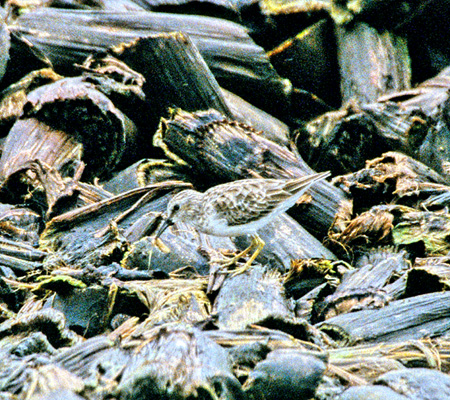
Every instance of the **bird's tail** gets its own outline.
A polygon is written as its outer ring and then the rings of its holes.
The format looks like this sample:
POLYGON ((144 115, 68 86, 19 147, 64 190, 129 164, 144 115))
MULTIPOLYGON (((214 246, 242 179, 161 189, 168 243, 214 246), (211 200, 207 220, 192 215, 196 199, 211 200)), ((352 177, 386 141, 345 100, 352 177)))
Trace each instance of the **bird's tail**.
POLYGON ((291 180, 286 183, 284 190, 294 195, 299 192, 303 192, 307 190, 310 186, 316 182, 326 178, 331 175, 330 171, 325 171, 327 172, 322 172, 313 174, 296 179, 291 180))

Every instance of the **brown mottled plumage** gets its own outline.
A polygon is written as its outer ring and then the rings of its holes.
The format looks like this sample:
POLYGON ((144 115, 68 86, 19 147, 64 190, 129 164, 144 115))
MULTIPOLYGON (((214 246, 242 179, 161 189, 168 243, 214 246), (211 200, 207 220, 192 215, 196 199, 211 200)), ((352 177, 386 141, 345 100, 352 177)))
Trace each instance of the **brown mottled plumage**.
POLYGON ((258 236, 257 231, 272 220, 276 216, 292 207, 309 187, 316 182, 329 176, 330 172, 323 172, 295 179, 246 179, 215 186, 202 193, 192 190, 185 190, 175 195, 168 204, 165 221, 157 233, 156 238, 160 236, 165 229, 173 223, 179 221, 187 223, 202 232, 216 236, 237 236, 248 234, 253 235, 253 241, 248 248, 233 258, 233 262, 248 253, 252 247, 256 246, 255 252, 243 268, 246 269, 254 260, 264 246, 264 242, 258 236))

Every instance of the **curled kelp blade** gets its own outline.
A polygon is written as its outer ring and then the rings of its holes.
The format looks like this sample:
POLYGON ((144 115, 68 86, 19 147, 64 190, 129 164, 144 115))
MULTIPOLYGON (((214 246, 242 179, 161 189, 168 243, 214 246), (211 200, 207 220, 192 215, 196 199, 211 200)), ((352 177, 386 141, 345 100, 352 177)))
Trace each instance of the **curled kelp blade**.
POLYGON ((395 93, 390 96, 383 96, 379 101, 368 108, 367 112, 374 121, 380 120, 379 126, 387 132, 394 131, 393 127, 404 121, 406 125, 411 125, 410 129, 405 130, 400 126, 397 135, 408 145, 400 150, 415 158, 446 177, 449 173, 448 165, 449 161, 449 154, 447 150, 449 123, 448 114, 449 104, 448 89, 450 85, 450 68, 444 68, 440 73, 411 90, 395 93), (389 110, 393 104, 393 108, 404 109, 403 121, 397 118, 384 119, 384 115, 389 115, 389 110))
POLYGON ((82 145, 65 132, 51 128, 46 124, 34 118, 29 118, 16 121, 7 138, 0 162, 1 166, 1 176, 3 182, 9 178, 15 173, 24 169, 30 165, 38 165, 39 163, 53 167, 57 170, 71 164, 80 164, 82 149, 82 145))
MULTIPOLYGON (((142 138, 139 142, 140 154, 147 156, 143 150, 149 148, 151 143, 148 139, 148 132, 156 131, 161 116, 167 116, 169 108, 179 107, 188 111, 194 111, 213 108, 229 116, 251 125, 260 130, 266 131, 265 135, 286 145, 288 141, 289 129, 285 124, 234 94, 219 87, 217 82, 194 43, 189 36, 181 32, 173 32, 150 35, 120 44, 110 49, 108 53, 88 57, 82 66, 91 81, 100 81, 99 76, 92 73, 115 77, 121 70, 124 82, 135 81, 138 88, 142 91, 143 99, 120 101, 116 93, 114 97, 115 104, 140 127, 142 138)), ((96 87, 105 93, 108 88, 103 89, 99 82, 96 87)), ((113 94, 109 88, 108 95, 111 99, 113 94)))
POLYGON ((233 93, 219 87, 217 82, 194 43, 189 36, 180 32, 155 34, 114 47, 110 52, 134 70, 141 74, 144 80, 142 87, 146 102, 145 106, 137 107, 133 110, 128 107, 122 108, 138 126, 142 126, 145 136, 142 145, 148 147, 147 132, 156 129, 161 116, 167 116, 169 108, 178 107, 188 111, 206 110, 211 108, 265 132, 264 135, 286 145, 288 143, 289 129, 284 123, 259 109, 233 93))
MULTIPOLYGON (((78 190, 83 185, 79 184, 79 179, 84 168, 83 163, 68 166, 69 170, 73 166, 75 170, 73 177, 63 177, 59 171, 50 167, 44 163, 38 160, 24 162, 18 169, 4 180, 0 186, 0 195, 3 201, 15 202, 26 201, 32 209, 41 216, 41 223, 53 216, 66 210, 76 207, 78 201, 82 202, 80 194, 78 190)), ((84 195, 89 192, 88 185, 84 185, 84 195)), ((91 190, 91 195, 96 196, 91 190)))
POLYGON ((289 304, 283 294, 283 290, 281 282, 280 275, 268 272, 259 267, 254 267, 249 274, 240 274, 225 280, 215 300, 214 307, 214 312, 217 313, 217 324, 220 329, 231 330, 240 330, 245 328, 254 324, 262 323, 264 320, 276 317, 288 320, 293 320, 294 315, 293 310, 289 308, 289 304))
POLYGON ((50 308, 42 308, 42 301, 33 301, 32 297, 17 314, 0 325, 0 338, 4 339, 14 335, 18 336, 23 335, 22 337, 39 332, 44 336, 48 346, 48 351, 65 346, 70 346, 80 341, 80 337, 66 327, 64 315, 60 312, 50 308))
POLYGON ((66 164, 60 172, 39 161, 25 162, 20 169, 8 177, 0 186, 0 197, 3 202, 14 203, 26 202, 29 206, 29 210, 12 209, 10 216, 4 215, 5 219, 15 219, 13 223, 4 225, 3 229, 8 235, 37 244, 43 223, 55 216, 77 208, 109 198, 113 195, 97 185, 81 182, 80 178, 84 167, 83 163, 66 164), (19 227, 21 218, 28 229, 13 229, 19 227))
POLYGON ((384 152, 391 151, 402 152, 418 160, 442 174, 447 174, 448 160, 447 144, 448 138, 448 94, 450 69, 446 68, 437 75, 414 88, 395 92, 381 96, 375 101, 360 105, 346 104, 340 110, 327 113, 305 124, 297 133, 298 146, 303 157, 313 168, 324 163, 338 175, 364 167, 365 160, 379 156, 384 152), (355 153, 355 142, 358 147, 355 153))
POLYGON ((27 94, 26 113, 14 125, 9 133, 0 162, 1 175, 3 180, 23 167, 24 163, 37 160, 60 171, 66 164, 84 160, 86 164, 86 177, 101 176, 109 173, 121 160, 128 142, 132 143, 135 132, 134 124, 105 96, 95 89, 94 85, 77 78, 67 78, 40 87, 27 94))
POLYGON ((375 244, 382 245, 392 245, 406 247, 413 256, 421 256, 425 255, 432 256, 445 255, 449 248, 447 238, 450 221, 448 215, 438 211, 420 211, 409 207, 398 205, 390 206, 374 206, 368 211, 364 212, 347 222, 346 227, 339 233, 329 233, 330 243, 336 245, 333 249, 338 251, 340 246, 342 250, 349 250, 348 244, 356 248, 369 248, 375 244))
POLYGON ((201 54, 189 36, 180 32, 155 34, 113 47, 112 54, 134 70, 142 74, 144 79, 143 90, 147 100, 156 115, 164 115, 169 107, 177 106, 191 110, 205 109, 211 107, 228 114, 228 109, 223 98, 218 84, 205 62, 201 54))
MULTIPOLYGON (((308 26, 305 30, 286 40, 268 52, 271 62, 279 73, 291 81, 294 87, 312 93, 330 105, 338 107, 341 103, 336 42, 334 38, 334 25, 329 19, 322 19, 315 24, 308 26)), ((317 99, 317 108, 307 107, 296 111, 301 115, 305 114, 303 120, 309 120, 332 109, 328 106, 319 107, 320 103, 317 99)), ((270 2, 264 1, 263 6, 270 2)))
POLYGON ((380 32, 368 24, 360 21, 349 25, 337 26, 330 20, 323 19, 315 24, 309 26, 303 31, 285 41, 270 51, 269 56, 274 66, 281 75, 290 79, 294 86, 301 89, 310 91, 333 106, 338 107, 350 101, 355 101, 363 104, 377 101, 378 97, 384 94, 411 88, 411 68, 406 38, 395 33, 387 31, 380 32), (366 57, 369 52, 372 57, 366 57))
POLYGON ((408 272, 412 269, 408 253, 404 250, 398 251, 390 247, 377 249, 372 249, 358 258, 355 263, 355 268, 345 272, 338 282, 334 282, 333 288, 328 285, 328 290, 322 289, 314 299, 310 316, 311 320, 316 323, 341 314, 363 310, 382 308, 392 301, 405 295, 408 272))
POLYGON ((238 399, 243 398, 242 388, 239 382, 232 372, 226 350, 217 344, 204 333, 194 328, 180 324, 167 324, 148 331, 145 335, 145 340, 140 343, 135 342, 135 351, 130 358, 121 376, 119 384, 115 391, 116 396, 126 399, 131 399, 143 394, 163 397, 169 394, 174 395, 181 399, 190 398, 195 394, 200 393, 207 398, 217 398, 219 394, 228 399, 238 399))
MULTIPOLYGON (((40 238, 40 246, 70 265, 81 263, 92 263, 97 266, 107 260, 112 261, 111 256, 117 251, 115 260, 120 261, 122 256, 128 249, 128 241, 121 231, 130 227, 140 219, 152 211, 162 212, 166 206, 168 199, 165 195, 168 191, 192 187, 188 183, 168 181, 162 183, 132 190, 73 210, 57 216, 50 220, 40 238)), ((147 234, 144 228, 142 235, 147 234)))
POLYGON ((96 177, 100 177, 108 169, 113 169, 121 160, 125 152, 125 146, 134 144, 135 126, 107 97, 97 90, 95 85, 81 78, 64 78, 52 84, 42 86, 27 95, 28 102, 25 106, 27 117, 36 119, 54 129, 65 132, 76 141, 82 144, 82 158, 88 169, 92 168, 96 177))
POLYGON ((329 342, 329 338, 302 318, 297 318, 295 303, 285 295, 281 275, 268 270, 260 265, 255 265, 249 273, 241 274, 226 278, 216 296, 212 311, 216 318, 215 323, 221 331, 245 331, 255 326, 265 329, 271 329, 291 335, 296 339, 307 341, 320 345, 324 345, 329 342))
POLYGON ((7 236, 3 234, 0 238, 0 260, 2 267, 1 275, 8 278, 15 278, 17 273, 18 276, 34 271, 36 271, 42 268, 42 262, 47 253, 39 250, 31 245, 32 244, 16 239, 12 240, 7 238, 7 236))
POLYGON ((437 391, 442 399, 450 395, 450 380, 447 373, 425 368, 408 368, 406 369, 390 371, 379 377, 375 382, 379 384, 383 384, 401 394, 411 393, 411 391, 415 391, 416 395, 420 396, 424 398, 431 395, 437 391), (403 387, 400 388, 400 382, 403 387))
POLYGON ((269 112, 283 111, 285 104, 287 83, 276 74, 262 48, 256 45, 250 38, 246 29, 239 25, 222 19, 188 15, 180 15, 150 12, 130 12, 74 11, 51 8, 42 8, 33 12, 24 14, 9 27, 12 31, 19 32, 51 59, 56 70, 70 71, 74 63, 81 64, 86 56, 90 53, 152 34, 176 31, 180 31, 190 36, 221 86, 235 93, 269 112), (80 37, 87 38, 80 41, 80 37), (69 38, 62 41, 61 38, 69 38), (273 108, 277 105, 278 110, 273 108))
POLYGON ((417 340, 371 345, 367 344, 330 349, 329 353, 329 376, 338 376, 345 381, 350 381, 354 380, 354 384, 360 379, 364 385, 379 377, 382 378, 383 374, 398 370, 405 370, 414 369, 414 367, 433 368, 439 366, 443 372, 447 372, 449 367, 445 354, 448 350, 449 342, 445 339, 432 339, 427 338, 417 340))
POLYGON ((29 301, 17 315, 13 316, 7 321, 0 324, 0 354, 2 355, 0 363, 0 382, 3 391, 22 396, 35 396, 39 398, 47 396, 53 392, 65 391, 70 392, 80 392, 84 389, 85 385, 81 379, 60 366, 52 363, 51 358, 59 348, 72 345, 79 341, 77 336, 66 328, 63 315, 57 311, 50 309, 42 309, 42 302, 36 301, 29 301), (38 352, 40 357, 35 357, 38 352))
POLYGON ((81 281, 88 281, 89 270, 85 269, 76 275, 73 285, 69 287, 71 270, 54 271, 52 275, 41 288, 51 288, 55 295, 51 297, 49 303, 55 309, 61 311, 65 315, 67 326, 85 337, 91 337, 108 331, 118 318, 124 321, 137 317, 143 319, 142 325, 135 329, 135 334, 165 322, 175 322, 198 323, 208 319, 210 306, 205 292, 206 284, 206 279, 158 279, 165 275, 160 271, 153 274, 147 273, 128 273, 126 269, 119 270, 115 275, 112 269, 99 268, 97 283, 90 282, 89 286, 81 287, 81 281), (61 281, 58 286, 57 277, 61 281), (114 282, 109 278, 114 276, 114 282), (65 288, 61 285, 65 281, 65 288))
POLYGON ((27 245, 31 247, 37 245, 42 223, 40 215, 36 212, 29 208, 20 207, 16 207, 11 204, 0 204, 0 232, 4 241, 12 245, 14 241, 17 242, 17 247, 21 247, 21 244, 27 245))
POLYGON ((156 131, 161 116, 167 116, 171 107, 182 107, 192 111, 211 107, 225 113, 227 115, 231 115, 218 84, 195 45, 186 34, 179 32, 154 34, 128 42, 119 44, 111 50, 111 54, 142 77, 142 90, 145 100, 133 106, 123 108, 140 129, 137 139, 137 153, 134 145, 129 157, 134 161, 138 157, 145 157, 152 153, 150 136, 156 131))
POLYGON ((184 181, 189 182, 190 178, 188 168, 170 161, 161 159, 142 159, 119 171, 109 180, 101 183, 104 189, 116 194, 140 187, 167 181, 184 181))
POLYGON ((247 124, 260 132, 261 136, 283 146, 289 146, 290 129, 289 126, 280 120, 274 117, 270 114, 256 107, 235 94, 227 90, 222 88, 222 93, 233 118, 240 122, 247 124))
POLYGON ((318 358, 310 354, 306 354, 296 349, 278 349, 269 353, 266 359, 256 364, 255 368, 251 371, 247 380, 244 384, 245 391, 250 398, 274 400, 280 398, 280 392, 289 398, 292 396, 303 396, 306 398, 314 396, 316 388, 319 384, 326 369, 326 364, 318 358))
POLYGON ((50 275, 42 275, 34 283, 22 284, 16 280, 8 279, 7 282, 12 289, 32 291, 36 295, 47 294, 46 308, 62 314, 66 328, 86 338, 103 334, 119 321, 131 321, 136 317, 143 322, 134 328, 133 335, 138 335, 162 323, 171 322, 183 322, 191 324, 202 323, 210 318, 210 302, 206 295, 207 279, 202 277, 184 278, 175 276, 171 279, 161 271, 133 271, 122 268, 117 264, 95 268, 89 266, 81 269, 65 267, 54 268, 50 275))
POLYGON ((211 264, 216 260, 225 258, 223 253, 230 255, 238 252, 238 247, 227 237, 220 237, 208 235, 198 231, 188 224, 181 223, 177 223, 167 229, 155 240, 155 233, 163 224, 162 218, 158 218, 158 224, 154 226, 152 230, 147 232, 152 237, 145 237, 132 243, 129 248, 122 261, 122 265, 128 268, 137 268, 141 270, 155 269, 175 274, 179 271, 189 274, 198 274, 203 276, 209 273, 211 264))
MULTIPOLYGON (((161 116, 166 116, 168 107, 179 107, 191 111, 213 108, 227 115, 266 131, 268 136, 284 144, 288 142, 288 128, 280 121, 230 92, 224 94, 203 58, 208 56, 197 49, 198 44, 192 36, 191 30, 169 33, 173 30, 181 30, 177 25, 168 30, 160 29, 151 30, 144 35, 124 36, 121 41, 114 40, 102 49, 106 50, 112 47, 108 56, 102 51, 84 61, 77 60, 77 65, 97 88, 108 95, 121 110, 141 128, 143 137, 147 138, 147 132, 155 130, 161 116), (142 78, 145 100, 132 99, 127 102, 119 101, 118 96, 106 85, 102 85, 102 80, 118 67, 118 63, 127 64, 130 71, 135 70, 124 77, 128 79, 137 74, 142 78), (95 72, 102 76, 94 76, 95 72)), ((139 157, 146 157, 142 150, 150 151, 149 141, 143 138, 139 143, 139 157)), ((236 91, 243 87, 238 85, 229 89, 236 91)), ((77 70, 62 70, 73 75, 77 70)), ((266 108, 268 112, 273 113, 273 107, 266 108)), ((95 47, 91 51, 101 50, 95 47)), ((130 155, 136 157, 135 153, 130 155)))
POLYGON ((449 280, 449 259, 447 255, 443 256, 416 258, 412 267, 408 272, 405 287, 406 296, 412 296, 426 293, 430 291, 436 291, 436 292, 448 290, 449 280))
POLYGON ((371 103, 362 107, 349 103, 339 110, 326 113, 307 123, 297 131, 296 142, 303 157, 313 168, 324 163, 337 174, 342 174, 363 168, 366 160, 379 156, 384 152, 393 150, 410 153, 413 148, 417 150, 427 133, 429 126, 421 111, 416 108, 409 110, 391 103, 380 105, 371 103))
POLYGON ((53 82, 62 78, 62 76, 58 75, 50 68, 46 68, 33 71, 28 74, 2 91, 1 96, 2 94, 0 105, 0 115, 1 125, 7 133, 17 118, 21 117, 23 113, 23 106, 28 102, 27 95, 38 87, 53 82))
POLYGON ((364 104, 374 102, 383 94, 409 89, 411 85, 411 68, 409 54, 406 40, 401 36, 393 32, 385 31, 381 33, 373 27, 363 22, 356 22, 355 24, 336 27, 337 47, 337 55, 339 64, 341 93, 343 104, 351 100, 364 104), (366 57, 367 53, 371 53, 371 57, 366 57))
MULTIPOLYGON (((395 244, 392 240, 393 229, 402 219, 406 214, 425 209, 439 213, 445 206, 449 190, 447 179, 422 163, 406 155, 395 152, 388 152, 377 158, 367 161, 366 168, 353 173, 338 177, 334 180, 335 184, 352 196, 352 201, 345 210, 338 215, 329 234, 331 241, 336 241, 346 246, 350 243, 360 246, 369 246, 375 243, 382 244, 395 244)), ((442 220, 441 228, 445 227, 445 215, 440 216, 435 214, 436 220, 442 220)), ((430 238, 440 234, 433 232, 430 238)), ((426 224, 422 227, 426 232, 426 224)))
POLYGON ((439 336, 448 331, 448 300, 450 296, 448 292, 436 292, 394 301, 380 309, 363 310, 336 316, 316 325, 320 329, 341 343, 349 343, 354 344, 363 342, 370 343, 392 343, 429 337, 439 336), (417 320, 422 321, 418 326, 417 320))

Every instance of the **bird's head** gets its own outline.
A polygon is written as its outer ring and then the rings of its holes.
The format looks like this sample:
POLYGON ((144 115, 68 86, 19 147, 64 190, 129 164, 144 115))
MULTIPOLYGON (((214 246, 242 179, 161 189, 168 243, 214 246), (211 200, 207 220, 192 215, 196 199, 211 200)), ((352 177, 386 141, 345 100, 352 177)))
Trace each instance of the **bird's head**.
POLYGON ((170 226, 177 222, 188 222, 198 213, 199 199, 202 194, 194 190, 185 190, 175 195, 174 195, 167 205, 167 209, 164 215, 164 220, 154 238, 157 238, 170 226))

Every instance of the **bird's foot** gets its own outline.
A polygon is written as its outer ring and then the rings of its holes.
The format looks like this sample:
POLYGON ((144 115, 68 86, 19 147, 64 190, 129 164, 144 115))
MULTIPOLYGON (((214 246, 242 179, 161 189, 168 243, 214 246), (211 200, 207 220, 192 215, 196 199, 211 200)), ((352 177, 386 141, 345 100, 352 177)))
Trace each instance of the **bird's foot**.
MULTIPOLYGON (((238 261, 249 253, 252 247, 250 247, 231 257, 226 256, 224 251, 222 252, 223 258, 219 259, 212 259, 211 262, 216 263, 220 265, 220 269, 225 273, 233 273, 232 276, 238 275, 243 272, 249 268, 253 260, 251 258, 246 262, 244 266, 229 270, 228 271, 228 267, 238 264, 238 261)), ((228 250, 226 253, 231 254, 228 250)))
POLYGON ((249 253, 254 248, 256 248, 254 252, 251 256, 246 262, 243 266, 235 268, 232 272, 233 277, 237 275, 241 274, 247 271, 255 260, 261 251, 265 244, 265 242, 256 234, 253 238, 252 242, 249 247, 235 257, 240 257, 249 253))
POLYGON ((250 268, 252 261, 250 259, 245 262, 245 264, 239 263, 239 261, 242 257, 239 254, 233 257, 213 260, 210 261, 213 263, 219 264, 219 271, 224 274, 229 274, 233 277, 242 273, 243 273, 250 268), (228 268, 233 266, 235 268, 228 268))
POLYGON ((210 262, 212 263, 219 264, 221 268, 225 268, 233 265, 236 264, 239 258, 235 256, 233 257, 225 257, 218 259, 211 259, 210 262))
POLYGON ((232 273, 233 277, 242 273, 248 270, 266 243, 257 235, 255 235, 249 247, 232 257, 231 258, 227 257, 221 260, 216 260, 217 264, 221 264, 220 269, 224 269, 232 265, 237 265, 238 260, 250 253, 253 248, 257 248, 256 249, 249 259, 246 261, 244 265, 235 268, 231 270, 226 269, 224 272, 227 273, 232 273))
POLYGON ((238 267, 237 267, 230 271, 227 272, 230 272, 232 277, 234 277, 245 272, 250 268, 251 264, 251 262, 249 263, 250 260, 243 265, 238 267))

